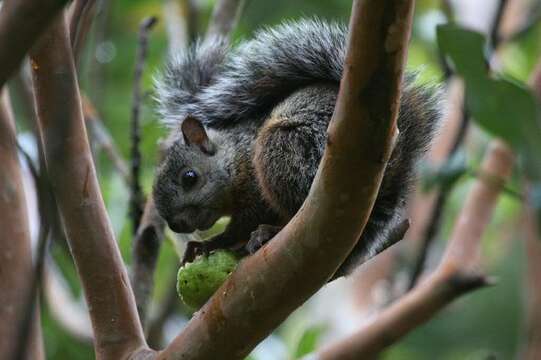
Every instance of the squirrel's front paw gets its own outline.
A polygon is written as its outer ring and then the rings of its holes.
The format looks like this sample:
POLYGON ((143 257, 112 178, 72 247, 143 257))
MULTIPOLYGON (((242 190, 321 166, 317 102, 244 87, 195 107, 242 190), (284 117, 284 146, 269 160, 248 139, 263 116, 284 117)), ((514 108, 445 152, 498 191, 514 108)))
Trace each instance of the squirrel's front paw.
POLYGON ((212 249, 207 242, 189 241, 186 246, 183 258, 181 262, 181 267, 188 263, 193 262, 197 256, 204 255, 208 255, 212 249))
POLYGON ((250 254, 253 254, 278 233, 283 227, 270 225, 262 224, 264 225, 259 225, 257 229, 251 233, 250 239, 245 246, 246 251, 250 254))

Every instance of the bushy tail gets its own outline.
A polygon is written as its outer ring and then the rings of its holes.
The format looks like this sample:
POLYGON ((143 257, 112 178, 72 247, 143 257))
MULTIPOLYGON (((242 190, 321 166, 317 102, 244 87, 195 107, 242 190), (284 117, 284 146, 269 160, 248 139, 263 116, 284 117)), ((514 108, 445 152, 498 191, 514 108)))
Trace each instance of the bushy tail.
POLYGON ((259 31, 252 40, 245 42, 224 56, 224 48, 217 44, 218 48, 214 49, 209 46, 196 46, 181 57, 174 58, 167 67, 163 78, 157 83, 158 97, 164 118, 168 123, 174 118, 181 119, 188 113, 199 118, 210 126, 222 127, 245 121, 256 121, 275 105, 295 90, 307 85, 319 82, 339 82, 341 77, 345 48, 347 28, 337 24, 331 24, 316 20, 304 20, 296 22, 288 22, 276 27, 259 31), (210 76, 200 72, 208 67, 212 72, 210 76), (207 76, 209 81, 205 84, 200 78, 207 76), (207 54, 219 53, 215 59, 207 54), (211 61, 210 67, 203 61, 211 61))
MULTIPOLYGON (((171 61, 157 87, 163 117, 168 124, 180 121, 188 114, 195 116, 211 127, 226 127, 245 121, 254 122, 263 121, 272 108, 296 90, 308 85, 325 82, 339 84, 342 74, 346 47, 347 27, 336 23, 329 23, 314 19, 305 19, 258 31, 252 40, 247 41, 234 49, 228 49, 221 40, 197 45, 181 57, 177 57, 171 61)), ((424 148, 438 117, 434 115, 438 104, 434 95, 424 88, 412 85, 414 76, 406 76, 402 104, 401 110, 405 111, 413 104, 415 113, 399 119, 399 127, 407 136, 409 143, 402 145, 417 150, 424 148), (420 114, 428 116, 422 120, 414 117, 420 114)))
POLYGON ((181 54, 173 55, 163 71, 155 80, 156 99, 158 103, 158 109, 164 123, 173 126, 179 123, 184 119, 186 114, 196 111, 198 101, 197 97, 201 90, 211 85, 223 67, 229 48, 225 39, 217 36, 203 41, 198 41, 181 54))

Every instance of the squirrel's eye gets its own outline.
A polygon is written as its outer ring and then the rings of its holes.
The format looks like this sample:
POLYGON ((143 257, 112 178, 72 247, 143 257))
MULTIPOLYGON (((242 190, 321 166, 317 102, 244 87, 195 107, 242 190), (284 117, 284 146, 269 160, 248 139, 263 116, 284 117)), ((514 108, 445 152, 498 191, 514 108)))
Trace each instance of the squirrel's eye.
POLYGON ((197 181, 198 177, 198 175, 195 171, 190 169, 191 170, 186 170, 182 175, 182 186, 186 189, 188 189, 194 186, 197 181))

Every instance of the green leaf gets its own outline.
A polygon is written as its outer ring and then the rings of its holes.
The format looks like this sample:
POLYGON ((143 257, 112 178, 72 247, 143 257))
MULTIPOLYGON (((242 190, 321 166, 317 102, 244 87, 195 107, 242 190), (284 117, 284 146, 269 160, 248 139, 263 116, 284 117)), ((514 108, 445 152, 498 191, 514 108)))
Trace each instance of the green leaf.
POLYGON ((487 68, 484 49, 485 44, 485 40, 483 35, 477 32, 469 31, 452 24, 445 24, 437 27, 437 34, 438 44, 441 51, 451 62, 457 73, 469 78, 480 77, 484 77, 483 74, 486 74, 487 68))
POLYGON ((474 120, 487 132, 506 141, 520 155, 526 167, 527 174, 534 179, 541 179, 541 164, 536 155, 541 153, 541 129, 538 121, 540 113, 538 104, 532 92, 523 84, 510 81, 506 79, 493 79, 486 65, 484 54, 485 41, 483 35, 454 25, 442 25, 437 28, 438 43, 442 52, 452 63, 458 75, 463 76, 466 86, 466 104, 474 120))
POLYGON ((297 359, 302 357, 315 351, 321 337, 325 331, 325 327, 319 325, 315 325, 317 326, 308 327, 303 333, 299 340, 294 353, 294 358, 297 359))

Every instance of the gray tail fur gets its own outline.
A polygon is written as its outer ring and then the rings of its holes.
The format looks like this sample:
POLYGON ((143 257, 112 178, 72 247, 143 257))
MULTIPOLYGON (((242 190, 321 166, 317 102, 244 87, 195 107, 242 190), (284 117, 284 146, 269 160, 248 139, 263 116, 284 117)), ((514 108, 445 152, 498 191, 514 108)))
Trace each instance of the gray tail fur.
MULTIPOLYGON (((257 32, 254 38, 231 50, 219 38, 209 42, 199 43, 189 49, 186 53, 171 60, 161 79, 157 81, 157 91, 162 117, 167 124, 175 126, 188 115, 196 116, 209 127, 222 128, 246 121, 253 122, 263 121, 272 108, 296 90, 305 86, 320 82, 340 83, 346 49, 347 27, 336 23, 329 23, 316 19, 306 19, 298 21, 289 22, 257 32)), ((426 146, 438 117, 438 92, 433 88, 413 85, 415 76, 410 74, 405 80, 401 110, 410 112, 399 118, 399 128, 407 142, 402 145, 414 151, 404 151, 410 154, 416 154, 426 146), (412 111, 404 104, 413 105, 412 111)))
POLYGON ((346 27, 336 24, 329 24, 316 19, 287 22, 276 27, 259 31, 252 40, 243 43, 235 49, 228 50, 218 42, 212 43, 213 48, 205 43, 194 46, 184 54, 171 60, 156 85, 161 114, 168 125, 173 125, 189 114, 197 117, 209 126, 223 127, 244 121, 256 121, 275 105, 296 89, 317 82, 339 82, 341 77, 347 31, 346 27), (211 70, 208 75, 201 72, 207 69, 211 70))
POLYGON ((214 37, 203 41, 199 40, 187 49, 184 53, 172 55, 162 73, 155 79, 156 99, 162 120, 169 125, 179 124, 187 114, 197 111, 199 101, 198 96, 202 89, 209 87, 215 80, 222 68, 229 49, 226 39, 218 37, 214 37))

